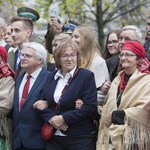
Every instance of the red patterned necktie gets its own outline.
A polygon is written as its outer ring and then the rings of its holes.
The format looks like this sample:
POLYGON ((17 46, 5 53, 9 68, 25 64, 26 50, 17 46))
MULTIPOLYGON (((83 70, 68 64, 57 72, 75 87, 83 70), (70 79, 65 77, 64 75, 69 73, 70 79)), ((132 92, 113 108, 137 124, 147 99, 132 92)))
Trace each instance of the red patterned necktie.
POLYGON ((28 75, 27 78, 27 80, 24 86, 22 96, 20 103, 20 110, 21 110, 24 103, 28 94, 30 83, 30 81, 31 75, 28 75))

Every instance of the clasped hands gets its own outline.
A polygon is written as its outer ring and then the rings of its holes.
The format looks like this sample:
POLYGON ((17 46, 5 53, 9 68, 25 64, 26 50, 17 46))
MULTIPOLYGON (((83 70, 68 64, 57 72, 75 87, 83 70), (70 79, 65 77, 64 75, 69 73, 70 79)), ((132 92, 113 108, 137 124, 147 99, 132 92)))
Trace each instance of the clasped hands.
POLYGON ((65 122, 62 116, 63 115, 57 115, 59 116, 55 116, 51 118, 49 122, 54 128, 59 129, 65 131, 69 128, 68 127, 65 122))
MULTIPOLYGON (((65 122, 62 116, 63 115, 57 115, 59 116, 55 116, 51 118, 49 122, 54 128, 59 129, 65 131, 69 128, 68 127, 65 122)), ((48 108, 48 102, 44 100, 39 100, 33 104, 33 107, 37 109, 42 111, 43 110, 47 108, 48 108)))

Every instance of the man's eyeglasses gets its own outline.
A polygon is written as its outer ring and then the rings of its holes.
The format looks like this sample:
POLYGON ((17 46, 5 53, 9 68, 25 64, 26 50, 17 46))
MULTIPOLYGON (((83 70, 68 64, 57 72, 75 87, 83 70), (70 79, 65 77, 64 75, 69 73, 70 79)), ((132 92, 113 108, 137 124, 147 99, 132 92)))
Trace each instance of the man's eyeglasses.
POLYGON ((19 56, 20 59, 24 59, 22 58, 26 59, 30 59, 38 56, 34 56, 27 54, 20 53, 19 56))
POLYGON ((119 39, 119 41, 122 41, 124 38, 124 41, 137 41, 139 40, 133 39, 128 38, 130 37, 126 37, 120 36, 119 39))
POLYGON ((121 53, 119 56, 119 58, 122 58, 124 55, 125 58, 129 58, 137 55, 133 54, 125 53, 121 53))
POLYGON ((118 42, 118 40, 111 40, 113 41, 109 41, 108 40, 107 45, 113 44, 111 45, 116 45, 118 42))
POLYGON ((147 25, 150 26, 150 22, 147 22, 147 25))
POLYGON ((77 57, 77 53, 73 53, 75 54, 69 54, 71 55, 66 54, 60 55, 60 59, 61 58, 65 60, 70 59, 68 58, 75 59, 77 57))

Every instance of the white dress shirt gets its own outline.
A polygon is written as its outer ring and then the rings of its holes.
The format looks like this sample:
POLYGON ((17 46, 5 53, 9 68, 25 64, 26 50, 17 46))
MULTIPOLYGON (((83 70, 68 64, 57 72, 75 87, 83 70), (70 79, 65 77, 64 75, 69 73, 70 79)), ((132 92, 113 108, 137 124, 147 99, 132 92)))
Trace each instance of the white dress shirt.
MULTIPOLYGON (((42 69, 42 67, 40 67, 40 68, 36 70, 36 71, 31 74, 30 83, 29 89, 28 93, 29 93, 33 85, 36 80, 42 69)), ((19 104, 20 102, 22 97, 23 89, 27 79, 27 76, 30 75, 26 72, 23 78, 19 88, 19 104)))
MULTIPOLYGON (((58 80, 54 94, 54 99, 57 104, 59 100, 63 90, 65 86, 71 77, 73 77, 74 73, 76 69, 76 66, 75 68, 71 70, 71 71, 67 73, 65 77, 64 78, 61 72, 61 70, 58 70, 54 77, 54 78, 56 81, 58 77, 59 79, 58 80)), ((61 130, 56 130, 56 133, 55 131, 54 135, 65 136, 67 136, 60 131, 61 130)))

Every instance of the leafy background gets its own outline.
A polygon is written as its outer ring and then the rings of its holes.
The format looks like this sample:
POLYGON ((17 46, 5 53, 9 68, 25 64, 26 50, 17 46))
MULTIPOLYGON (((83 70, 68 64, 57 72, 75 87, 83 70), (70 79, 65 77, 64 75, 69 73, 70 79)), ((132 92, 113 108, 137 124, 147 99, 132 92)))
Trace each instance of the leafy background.
POLYGON ((57 7, 60 9, 60 15, 59 15, 62 22, 67 21, 65 20, 70 19, 79 23, 80 24, 84 23, 85 24, 90 24, 92 27, 95 35, 101 46, 102 50, 104 49, 104 45, 105 37, 112 29, 119 29, 126 25, 137 25, 143 32, 143 40, 146 32, 145 27, 146 19, 150 14, 150 1, 148 0, 93 0, 40 0, 32 0, 32 2, 28 0, 6 0, 4 1, 0 0, 0 16, 4 18, 8 22, 15 15, 17 15, 16 11, 18 7, 27 6, 33 8, 38 11, 41 17, 40 21, 37 22, 37 26, 36 31, 38 31, 42 30, 46 31, 46 26, 50 19, 50 9, 57 7))

